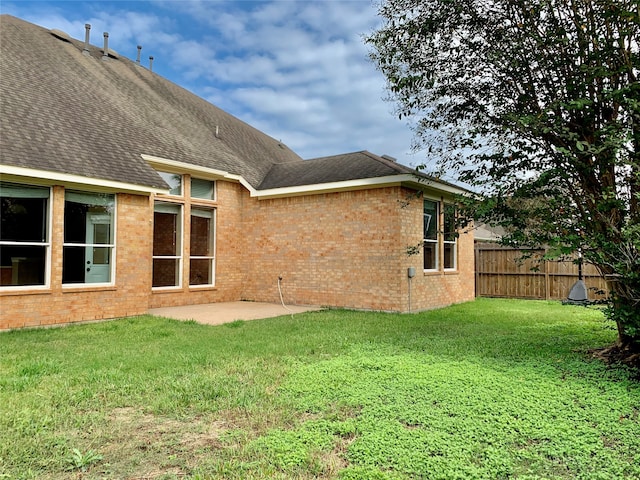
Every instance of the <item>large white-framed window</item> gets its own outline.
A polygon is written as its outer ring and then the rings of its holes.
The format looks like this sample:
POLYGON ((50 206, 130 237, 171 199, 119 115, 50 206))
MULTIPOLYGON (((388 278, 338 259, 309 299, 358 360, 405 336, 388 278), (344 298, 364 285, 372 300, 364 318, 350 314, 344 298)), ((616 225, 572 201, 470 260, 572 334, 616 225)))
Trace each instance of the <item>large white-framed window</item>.
POLYGON ((152 288, 165 288, 180 287, 182 283, 182 245, 183 205, 178 203, 154 201, 153 255, 153 269, 152 288))
POLYGON ((209 209, 192 206, 191 211, 190 234, 190 267, 189 282, 190 286, 210 286, 215 284, 215 209, 209 209))
POLYGON ((113 284, 115 276, 115 224, 116 200, 114 194, 67 190, 65 195, 63 256, 63 269, 62 280, 63 284, 113 284))
POLYGON ((424 199, 423 206, 423 247, 424 271, 436 271, 439 267, 439 241, 438 237, 439 225, 439 202, 432 200, 424 199))
POLYGON ((452 204, 444 204, 443 213, 443 266, 445 270, 455 270, 457 267, 457 238, 458 238, 456 226, 456 207, 452 204))
POLYGON ((50 205, 51 189, 47 187, 40 187, 7 182, 0 182, 0 288, 41 287, 48 287, 50 282, 50 259, 51 251, 50 242, 51 220, 50 205))

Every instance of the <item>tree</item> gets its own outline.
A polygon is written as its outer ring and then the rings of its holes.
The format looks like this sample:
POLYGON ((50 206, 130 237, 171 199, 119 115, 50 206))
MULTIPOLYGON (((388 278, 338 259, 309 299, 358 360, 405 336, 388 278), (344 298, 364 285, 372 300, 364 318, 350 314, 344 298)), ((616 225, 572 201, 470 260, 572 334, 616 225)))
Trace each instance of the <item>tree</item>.
POLYGON ((608 316, 616 322, 618 333, 617 349, 630 353, 640 351, 640 94, 639 74, 640 8, 636 0, 387 0, 378 9, 384 23, 365 40, 373 47, 371 57, 386 77, 391 99, 396 101, 399 116, 411 119, 415 132, 415 149, 425 150, 429 159, 435 159, 430 174, 446 173, 472 186, 480 198, 466 204, 468 213, 508 228, 503 242, 513 245, 547 245, 556 256, 581 250, 585 259, 595 264, 608 281, 611 301, 608 316))

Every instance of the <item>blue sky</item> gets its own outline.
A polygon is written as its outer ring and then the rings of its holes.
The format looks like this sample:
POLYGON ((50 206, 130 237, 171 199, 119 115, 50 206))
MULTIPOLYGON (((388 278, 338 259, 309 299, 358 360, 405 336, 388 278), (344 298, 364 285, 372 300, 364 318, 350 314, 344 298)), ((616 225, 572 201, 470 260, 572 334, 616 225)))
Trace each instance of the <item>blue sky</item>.
POLYGON ((102 46, 104 31, 109 32, 109 46, 122 55, 135 60, 138 44, 142 45, 142 63, 147 66, 149 54, 154 56, 153 71, 158 73, 286 144, 305 159, 362 150, 394 156, 403 164, 414 166, 425 162, 421 154, 411 154, 412 133, 406 123, 397 119, 393 103, 386 101, 385 79, 368 58, 368 49, 362 37, 374 30, 380 21, 376 14, 376 4, 371 0, 279 1, 80 1, 48 1, 30 2, 1 0, 0 11, 48 28, 63 30, 72 37, 84 40, 84 23, 91 23, 91 44, 102 46))

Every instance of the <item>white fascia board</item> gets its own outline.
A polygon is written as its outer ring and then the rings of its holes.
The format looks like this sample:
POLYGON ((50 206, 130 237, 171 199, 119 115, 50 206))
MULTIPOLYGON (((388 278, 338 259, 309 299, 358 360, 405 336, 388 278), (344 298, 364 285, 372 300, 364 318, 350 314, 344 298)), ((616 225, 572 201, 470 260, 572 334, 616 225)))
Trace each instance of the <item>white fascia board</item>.
POLYGON ((80 189, 88 187, 101 191, 129 193, 148 195, 154 193, 168 193, 168 190, 153 187, 108 180, 63 173, 41 170, 5 165, 0 165, 0 172, 3 180, 7 181, 28 182, 33 184, 50 185, 54 183, 69 187, 80 189))
POLYGON ((465 190, 449 185, 440 183, 434 180, 426 179, 410 174, 401 174, 381 177, 377 177, 360 179, 338 182, 290 187, 276 188, 252 192, 251 196, 265 199, 289 196, 295 196, 309 194, 317 194, 371 188, 379 188, 387 186, 405 185, 412 188, 422 189, 427 188, 452 194, 464 194, 465 190))
POLYGON ((453 194, 465 194, 466 190, 450 185, 441 183, 436 180, 422 177, 408 173, 388 176, 358 179, 346 181, 288 187, 283 187, 261 190, 257 190, 241 176, 224 171, 144 154, 141 157, 153 167, 158 167, 172 173, 195 173, 205 178, 229 180, 240 183, 250 192, 250 196, 261 199, 327 193, 357 189, 376 188, 403 184, 418 189, 430 188, 442 192, 453 194))
POLYGON ((239 182, 253 194, 255 190, 243 177, 220 170, 177 161, 160 157, 150 155, 142 154, 142 158, 153 167, 172 173, 184 173, 195 174, 205 179, 223 179, 235 182, 239 182))

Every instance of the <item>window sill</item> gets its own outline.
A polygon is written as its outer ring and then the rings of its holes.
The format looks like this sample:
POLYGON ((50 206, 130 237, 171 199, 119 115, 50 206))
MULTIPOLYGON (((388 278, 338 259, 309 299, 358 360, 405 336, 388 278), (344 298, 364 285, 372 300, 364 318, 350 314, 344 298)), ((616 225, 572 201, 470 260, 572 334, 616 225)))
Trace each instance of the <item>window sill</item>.
POLYGON ((452 275, 459 275, 459 270, 449 269, 445 269, 447 270, 423 270, 423 275, 426 276, 433 276, 452 275))
POLYGON ((172 286, 170 287, 152 287, 152 291, 151 289, 152 294, 173 293, 179 293, 184 291, 182 286, 172 286))
POLYGON ((17 286, 13 287, 4 287, 0 288, 0 296, 9 296, 34 295, 51 294, 52 292, 51 288, 47 286, 17 286))
POLYGON ((215 285, 193 285, 189 286, 189 291, 200 291, 213 290, 217 290, 217 286, 215 285))
POLYGON ((79 284, 77 285, 63 285, 62 290, 63 294, 66 293, 90 292, 103 291, 116 291, 117 287, 114 285, 107 285, 93 286, 90 284, 79 284))
POLYGON ((423 270, 423 275, 426 276, 438 276, 442 275, 443 272, 439 270, 423 270))

